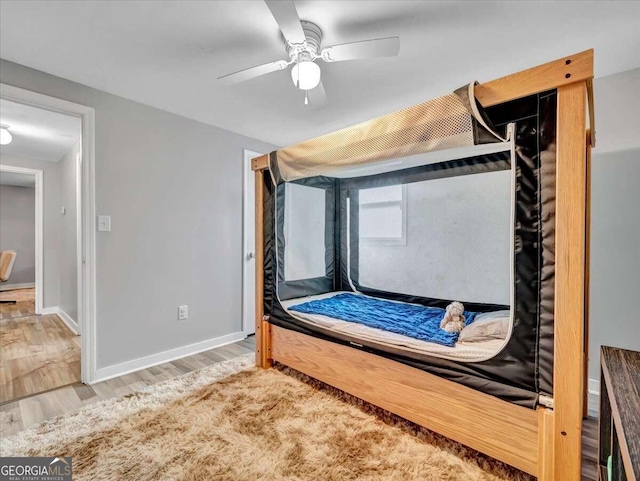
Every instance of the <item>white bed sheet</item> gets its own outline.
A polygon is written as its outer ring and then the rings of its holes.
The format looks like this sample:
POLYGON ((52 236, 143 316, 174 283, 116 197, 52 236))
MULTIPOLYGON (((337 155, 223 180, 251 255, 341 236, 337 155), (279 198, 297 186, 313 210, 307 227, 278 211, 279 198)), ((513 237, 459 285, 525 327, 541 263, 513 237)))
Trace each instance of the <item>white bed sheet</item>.
MULTIPOLYGON (((384 345, 442 358, 468 362, 476 362, 489 359, 501 351, 508 340, 495 339, 479 342, 458 342, 454 347, 444 346, 439 344, 421 340, 371 327, 322 315, 303 313, 295 311, 289 311, 290 315, 311 324, 356 338, 384 345)), ((286 309, 309 301, 329 298, 344 292, 333 292, 324 294, 282 301, 280 302, 286 309)))

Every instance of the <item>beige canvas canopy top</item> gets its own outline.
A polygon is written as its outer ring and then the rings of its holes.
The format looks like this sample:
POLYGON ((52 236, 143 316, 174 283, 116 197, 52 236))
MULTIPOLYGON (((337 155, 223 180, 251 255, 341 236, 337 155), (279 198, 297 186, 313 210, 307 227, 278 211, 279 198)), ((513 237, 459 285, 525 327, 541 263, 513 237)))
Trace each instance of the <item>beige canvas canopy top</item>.
MULTIPOLYGON (((314 176, 330 176, 355 167, 375 164, 385 161, 430 152, 470 146, 480 143, 478 132, 482 131, 490 134, 484 137, 496 142, 504 140, 489 127, 481 115, 473 93, 475 82, 453 93, 337 131, 278 150, 275 156, 276 166, 270 165, 272 171, 277 171, 282 180, 291 181, 314 176)), ((273 156, 269 162, 274 162, 273 156)))

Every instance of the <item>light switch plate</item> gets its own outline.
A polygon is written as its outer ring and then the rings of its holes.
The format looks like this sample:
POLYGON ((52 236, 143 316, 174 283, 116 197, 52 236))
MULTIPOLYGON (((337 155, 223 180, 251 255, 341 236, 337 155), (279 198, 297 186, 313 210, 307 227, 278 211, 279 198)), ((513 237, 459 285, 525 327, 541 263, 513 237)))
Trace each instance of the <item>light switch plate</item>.
POLYGON ((97 230, 100 232, 110 232, 111 230, 111 217, 106 215, 99 215, 98 217, 97 230))

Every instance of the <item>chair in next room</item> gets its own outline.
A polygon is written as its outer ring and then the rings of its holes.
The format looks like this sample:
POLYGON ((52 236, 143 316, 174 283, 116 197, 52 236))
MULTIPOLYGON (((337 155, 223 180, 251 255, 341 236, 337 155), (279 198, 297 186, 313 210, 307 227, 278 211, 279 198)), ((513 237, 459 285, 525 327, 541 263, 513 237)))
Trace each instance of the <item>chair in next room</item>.
MULTIPOLYGON (((0 282, 7 282, 9 278, 17 255, 16 251, 10 250, 5 251, 0 251, 0 282)), ((0 300, 0 304, 16 304, 16 300, 0 300)))

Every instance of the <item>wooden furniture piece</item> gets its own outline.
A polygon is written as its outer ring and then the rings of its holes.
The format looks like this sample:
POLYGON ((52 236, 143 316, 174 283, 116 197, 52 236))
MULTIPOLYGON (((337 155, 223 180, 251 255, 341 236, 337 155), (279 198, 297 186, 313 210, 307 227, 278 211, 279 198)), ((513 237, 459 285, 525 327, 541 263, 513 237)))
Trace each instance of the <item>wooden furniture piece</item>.
POLYGON ((268 175, 268 155, 252 159, 252 168, 256 173, 256 365, 267 369, 275 361, 288 366, 468 446, 514 466, 545 481, 579 481, 581 473, 581 441, 586 371, 588 252, 589 154, 595 138, 592 101, 593 49, 476 86, 476 98, 484 108, 553 89, 557 89, 557 160, 554 355, 554 408, 527 409, 386 358, 271 325, 263 316, 263 203, 264 175, 268 175))
POLYGON ((610 479, 614 481, 633 481, 640 480, 640 352, 626 350, 603 346, 601 350, 600 412, 599 447, 598 461, 599 480, 604 481, 610 479), (610 470, 608 461, 611 456, 610 470))

